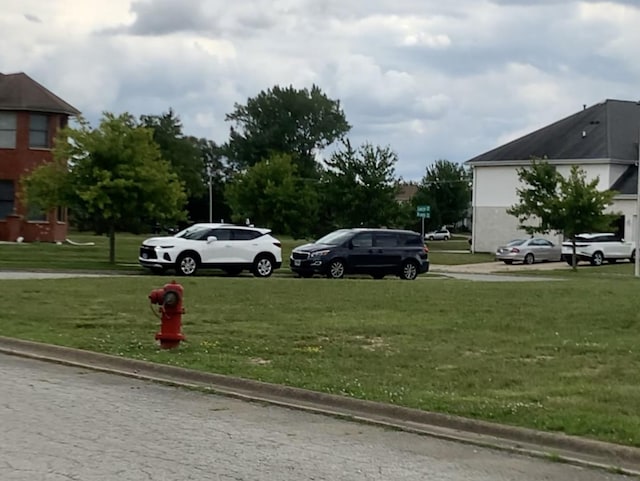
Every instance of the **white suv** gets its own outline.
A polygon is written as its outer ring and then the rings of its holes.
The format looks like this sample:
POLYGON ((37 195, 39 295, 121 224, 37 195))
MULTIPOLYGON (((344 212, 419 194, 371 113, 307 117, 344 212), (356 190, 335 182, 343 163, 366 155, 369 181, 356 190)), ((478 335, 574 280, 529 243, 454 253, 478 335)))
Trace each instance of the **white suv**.
POLYGON ((200 268, 218 268, 233 276, 237 275, 244 270, 249 270, 257 277, 268 277, 277 269, 281 267, 282 262, 280 241, 272 236, 269 229, 239 226, 228 224, 212 224, 198 223, 171 236, 153 237, 145 240, 140 248, 138 263, 159 275, 172 268, 180 275, 191 276, 200 268))
MULTIPOLYGON (((614 234, 610 233, 585 233, 575 237, 577 261, 589 261, 592 265, 599 266, 605 261, 613 263, 619 260, 626 260, 635 261, 635 251, 633 243, 624 241, 614 234)), ((569 265, 572 265, 572 241, 565 241, 562 245, 562 259, 566 261, 569 265)))

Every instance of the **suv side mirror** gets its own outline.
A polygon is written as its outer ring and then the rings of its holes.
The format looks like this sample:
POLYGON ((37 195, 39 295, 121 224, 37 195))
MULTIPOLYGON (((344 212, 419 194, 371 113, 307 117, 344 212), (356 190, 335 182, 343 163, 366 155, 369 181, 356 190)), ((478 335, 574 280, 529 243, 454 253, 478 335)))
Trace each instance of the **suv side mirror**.
POLYGON ((207 242, 208 244, 214 242, 216 242, 218 240, 216 236, 211 236, 207 237, 207 242))

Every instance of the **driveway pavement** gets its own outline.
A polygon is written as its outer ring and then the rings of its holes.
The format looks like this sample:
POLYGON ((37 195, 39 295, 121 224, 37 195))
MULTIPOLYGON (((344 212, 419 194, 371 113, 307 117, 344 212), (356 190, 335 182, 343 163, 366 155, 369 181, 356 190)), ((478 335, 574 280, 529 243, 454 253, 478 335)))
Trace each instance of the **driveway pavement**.
POLYGON ((557 262, 539 263, 531 265, 515 264, 507 265, 502 262, 490 262, 459 265, 442 265, 432 264, 430 267, 430 272, 462 273, 489 274, 502 274, 514 272, 518 273, 531 271, 570 270, 571 266, 563 262, 557 262))

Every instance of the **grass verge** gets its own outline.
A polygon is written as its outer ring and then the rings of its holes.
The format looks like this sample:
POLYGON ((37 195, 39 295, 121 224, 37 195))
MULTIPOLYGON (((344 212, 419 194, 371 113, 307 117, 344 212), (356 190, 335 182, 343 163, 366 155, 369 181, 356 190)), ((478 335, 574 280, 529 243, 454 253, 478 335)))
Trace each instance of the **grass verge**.
POLYGON ((633 278, 581 279, 546 283, 484 283, 438 279, 414 281, 354 279, 341 280, 273 278, 269 279, 204 277, 183 279, 186 310, 183 327, 188 339, 177 351, 159 351, 153 338, 159 322, 149 310, 148 293, 170 279, 166 277, 128 276, 119 278, 3 281, 3 293, 10 301, 0 313, 0 326, 4 335, 356 397, 550 431, 557 431, 640 447, 640 414, 637 408, 640 389, 637 379, 640 368, 640 314, 637 308, 638 283, 633 278))

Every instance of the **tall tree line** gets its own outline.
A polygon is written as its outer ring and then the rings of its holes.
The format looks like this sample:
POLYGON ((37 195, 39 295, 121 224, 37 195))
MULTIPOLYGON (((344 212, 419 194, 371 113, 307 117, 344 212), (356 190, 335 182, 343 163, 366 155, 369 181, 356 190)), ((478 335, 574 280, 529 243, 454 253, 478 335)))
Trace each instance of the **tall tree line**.
POLYGON ((172 110, 156 115, 143 115, 137 120, 128 114, 105 114, 96 129, 80 118, 80 128, 67 128, 62 131, 55 152, 56 168, 48 167, 36 172, 24 182, 27 198, 45 208, 68 204, 77 227, 103 232, 118 230, 140 232, 154 227, 221 219, 241 223, 248 219, 253 223, 269 227, 279 234, 300 237, 318 236, 334 228, 360 226, 416 227, 415 206, 425 204, 431 205, 432 225, 453 224, 464 217, 470 198, 469 175, 462 166, 441 159, 427 168, 413 201, 402 204, 395 199, 402 181, 395 174, 397 155, 390 147, 365 143, 355 147, 347 137, 351 127, 338 101, 330 98, 315 85, 310 89, 273 87, 238 105, 225 117, 230 125, 228 141, 220 145, 208 139, 185 135, 180 117, 172 110), (334 149, 328 157, 323 156, 329 145, 334 149), (166 188, 151 187, 164 184, 166 188))

